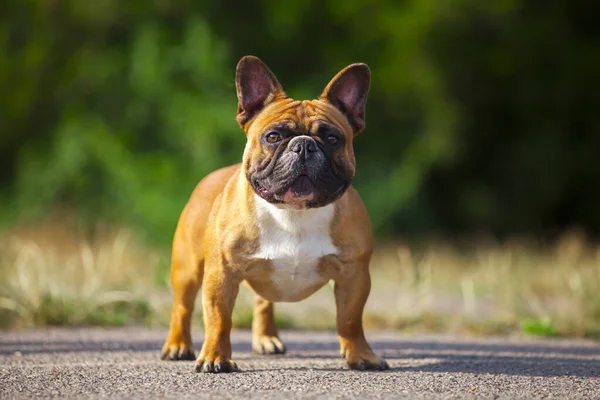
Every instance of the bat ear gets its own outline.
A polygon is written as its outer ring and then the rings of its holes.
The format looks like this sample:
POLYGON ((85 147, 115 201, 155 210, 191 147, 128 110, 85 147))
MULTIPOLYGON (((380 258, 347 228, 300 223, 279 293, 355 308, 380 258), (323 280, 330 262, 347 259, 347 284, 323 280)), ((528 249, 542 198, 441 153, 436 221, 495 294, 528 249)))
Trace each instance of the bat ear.
POLYGON ((370 86, 370 70, 367 64, 360 64, 352 64, 340 71, 330 82, 325 89, 320 98, 327 101, 339 109, 348 119, 356 134, 365 128, 365 107, 370 86))
POLYGON ((270 69, 258 58, 254 56, 245 56, 239 62, 236 69, 236 86, 238 101, 237 119, 238 124, 242 127, 262 110, 268 104, 276 99, 287 97, 276 77, 270 69))

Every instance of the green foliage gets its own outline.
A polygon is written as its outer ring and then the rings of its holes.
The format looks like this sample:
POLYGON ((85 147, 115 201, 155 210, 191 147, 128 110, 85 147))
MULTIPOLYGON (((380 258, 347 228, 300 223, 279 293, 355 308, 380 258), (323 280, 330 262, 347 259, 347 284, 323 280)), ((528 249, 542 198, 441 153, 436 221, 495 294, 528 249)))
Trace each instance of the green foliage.
POLYGON ((301 329, 302 327, 295 318, 285 313, 276 312, 275 317, 275 322, 278 329, 301 329))
MULTIPOLYGON (((234 328, 239 329, 251 329, 252 325, 253 315, 253 311, 251 307, 247 305, 243 305, 239 304, 234 310, 232 317, 232 324, 234 328)), ((203 327, 203 320, 202 325, 203 327)))
POLYGON ((530 335, 548 337, 557 336, 558 332, 556 328, 552 322, 548 319, 526 319, 521 324, 521 328, 523 332, 530 335))
POLYGON ((244 54, 257 54, 274 70, 291 96, 314 99, 337 70, 352 62, 363 61, 372 67, 373 81, 367 112, 367 131, 355 140, 359 169, 356 184, 366 202, 378 234, 426 233, 435 228, 453 231, 490 230, 497 233, 538 232, 575 223, 600 231, 600 171, 596 149, 600 148, 600 100, 595 87, 600 77, 599 38, 593 2, 564 0, 538 6, 522 0, 483 2, 472 0, 432 1, 266 1, 257 3, 231 1, 79 1, 6 0, 0 7, 0 176, 0 224, 45 216, 49 210, 64 209, 78 217, 84 227, 100 219, 133 226, 163 244, 169 243, 179 213, 196 182, 213 169, 240 161, 245 137, 235 123, 236 98, 233 78, 236 61, 244 54))

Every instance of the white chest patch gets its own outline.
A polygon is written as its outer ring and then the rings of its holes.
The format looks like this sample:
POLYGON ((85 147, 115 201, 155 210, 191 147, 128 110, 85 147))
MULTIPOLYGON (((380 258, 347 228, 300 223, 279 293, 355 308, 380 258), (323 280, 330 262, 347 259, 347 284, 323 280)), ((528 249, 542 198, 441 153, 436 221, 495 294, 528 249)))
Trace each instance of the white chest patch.
POLYGON ((296 301, 304 293, 311 288, 325 283, 327 279, 318 273, 317 267, 319 259, 326 255, 337 254, 338 250, 333 243, 330 234, 330 226, 335 210, 332 204, 317 209, 301 210, 281 209, 256 196, 257 213, 261 244, 259 250, 251 258, 271 260, 274 268, 271 278, 272 284, 277 287, 280 297, 279 301, 296 301))

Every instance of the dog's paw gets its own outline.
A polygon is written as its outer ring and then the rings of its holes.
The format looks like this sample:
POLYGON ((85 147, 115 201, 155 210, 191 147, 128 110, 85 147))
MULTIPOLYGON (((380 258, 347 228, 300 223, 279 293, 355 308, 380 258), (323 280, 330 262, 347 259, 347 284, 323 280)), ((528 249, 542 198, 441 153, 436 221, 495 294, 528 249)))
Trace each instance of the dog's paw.
POLYGON ((276 354, 283 354, 286 352, 286 348, 279 338, 275 336, 262 335, 258 336, 254 336, 252 341, 252 345, 254 352, 265 355, 276 354))
POLYGON ((241 371, 237 365, 233 360, 226 358, 218 356, 219 357, 211 357, 207 356, 203 357, 202 354, 196 361, 195 371, 209 373, 236 372, 241 371))
POLYGON ((384 370, 389 369, 388 363, 382 358, 378 356, 370 350, 361 352, 351 351, 342 351, 341 355, 346 361, 349 368, 355 370, 384 370))
POLYGON ((164 345, 162 350, 161 355, 162 360, 169 360, 173 361, 180 360, 194 360, 196 359, 194 351, 191 343, 179 342, 173 342, 167 341, 164 345))

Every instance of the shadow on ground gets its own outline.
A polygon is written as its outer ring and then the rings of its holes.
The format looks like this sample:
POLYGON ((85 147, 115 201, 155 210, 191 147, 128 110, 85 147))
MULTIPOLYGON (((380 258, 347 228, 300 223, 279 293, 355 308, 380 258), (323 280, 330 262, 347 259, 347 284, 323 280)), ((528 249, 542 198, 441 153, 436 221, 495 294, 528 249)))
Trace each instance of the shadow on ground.
MULTIPOLYGON (((537 343, 483 343, 479 341, 472 343, 462 342, 458 343, 441 340, 414 341, 403 338, 395 340, 371 340, 372 348, 391 362, 394 371, 440 372, 551 377, 556 376, 572 376, 590 378, 600 378, 600 346, 585 346, 537 343), (429 359, 433 362, 416 366, 401 366, 401 364, 420 359, 429 359)), ((114 340, 74 341, 49 339, 44 341, 34 340, 13 340, 0 342, 0 354, 5 356, 17 353, 24 355, 83 352, 155 352, 158 360, 163 341, 138 339, 132 336, 131 340, 114 340)), ((304 334, 295 334, 295 339, 285 341, 289 354, 280 357, 291 359, 337 359, 338 343, 336 339, 302 341, 297 339, 304 334)), ((233 337, 233 353, 251 353, 251 340, 233 337)), ((201 347, 196 340, 196 348, 201 347)), ((312 331, 305 334, 312 335, 312 331)))

